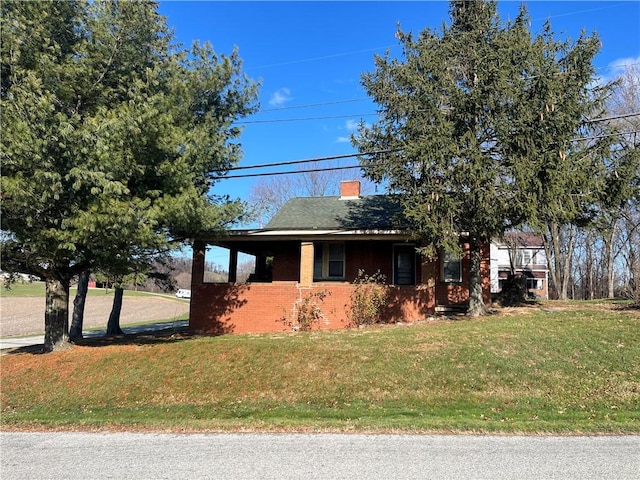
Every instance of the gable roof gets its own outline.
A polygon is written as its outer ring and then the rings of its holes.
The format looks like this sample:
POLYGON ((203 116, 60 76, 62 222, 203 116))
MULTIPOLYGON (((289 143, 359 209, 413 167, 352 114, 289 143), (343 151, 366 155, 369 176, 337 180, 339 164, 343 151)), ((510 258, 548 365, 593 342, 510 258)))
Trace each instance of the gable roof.
POLYGON ((372 195, 354 199, 343 199, 339 197, 300 197, 290 199, 278 212, 265 227, 265 230, 385 230, 399 229, 406 225, 401 219, 401 206, 393 197, 385 195, 372 195))
POLYGON ((541 237, 532 232, 511 231, 509 232, 505 232, 503 239, 498 239, 494 242, 500 246, 505 246, 512 245, 518 248, 543 248, 544 244, 541 237))

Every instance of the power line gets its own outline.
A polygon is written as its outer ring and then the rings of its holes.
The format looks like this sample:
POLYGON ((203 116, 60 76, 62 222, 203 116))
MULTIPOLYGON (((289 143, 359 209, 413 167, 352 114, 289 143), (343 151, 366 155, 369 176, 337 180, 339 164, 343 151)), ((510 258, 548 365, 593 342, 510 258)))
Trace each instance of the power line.
POLYGON ((402 150, 400 149, 388 149, 384 150, 380 150, 360 153, 344 154, 306 159, 299 160, 285 161, 273 163, 236 167, 231 168, 224 170, 217 170, 212 172, 217 173, 231 171, 255 169, 288 165, 308 163, 341 159, 354 157, 364 155, 372 155, 386 153, 394 153, 402 150))
POLYGON ((622 114, 612 116, 586 120, 586 123, 593 123, 603 121, 615 120, 625 118, 636 116, 640 116, 640 112, 636 112, 632 113, 622 114))
MULTIPOLYGON (((215 170, 210 173, 224 173, 230 171, 246 170, 308 163, 348 158, 360 156, 372 155, 388 153, 396 153, 404 150, 399 148, 397 149, 391 149, 340 155, 320 157, 298 160, 287 161, 239 167, 235 167, 224 170, 215 170)), ((361 168, 361 165, 353 165, 349 166, 342 166, 328 167, 304 170, 285 171, 275 172, 265 172, 259 173, 234 175, 217 177, 217 180, 247 178, 266 176, 272 176, 292 174, 298 174, 361 168)), ((571 141, 590 140, 626 135, 638 134, 640 131, 629 131, 627 132, 617 132, 603 135, 588 137, 581 137, 573 139, 571 141)))
POLYGON ((249 174, 234 175, 230 176, 220 177, 219 180, 228 179, 235 179, 256 177, 271 176, 294 174, 312 173, 316 172, 333 171, 350 169, 359 168, 362 166, 358 165, 351 165, 353 166, 348 166, 330 167, 313 169, 303 170, 299 170, 279 172, 269 172, 249 174))
POLYGON ((612 137, 612 136, 616 136, 631 135, 640 133, 640 129, 635 131, 621 132, 614 132, 609 134, 605 134, 587 137, 581 137, 571 140, 573 141, 590 140, 594 140, 612 137))
POLYGON ((309 104, 294 105, 286 107, 279 107, 264 109, 259 110, 256 114, 267 112, 286 110, 295 109, 306 108, 339 104, 350 103, 362 101, 369 100, 369 97, 362 97, 364 98, 351 99, 334 101, 309 104))
POLYGON ((534 21, 545 21, 549 19, 577 15, 583 14, 606 9, 611 8, 616 8, 621 4, 611 4, 606 6, 595 8, 577 11, 562 13, 558 13, 554 15, 550 15, 546 17, 542 17, 531 20, 534 21))
POLYGON ((234 122, 235 125, 252 124, 280 123, 288 122, 322 120, 329 119, 351 118, 355 117, 374 116, 379 114, 375 113, 355 114, 345 115, 324 116, 295 118, 285 119, 263 120, 254 120, 234 122))
POLYGON ((393 45, 371 48, 342 53, 332 54, 304 59, 295 60, 257 66, 249 66, 244 69, 248 71, 261 68, 269 68, 310 62, 319 60, 323 60, 335 58, 357 54, 380 50, 388 50, 400 46, 396 44, 393 45))
MULTIPOLYGON (((340 100, 307 104, 294 105, 290 106, 282 107, 277 107, 262 109, 258 110, 255 114, 278 111, 297 109, 317 107, 320 106, 327 106, 331 105, 340 104, 350 103, 368 100, 371 98, 367 97, 363 97, 361 98, 340 100)), ((601 67, 596 68, 596 70, 604 70, 615 69, 635 65, 639 65, 640 63, 631 63, 629 64, 625 64, 613 66, 601 67)), ((530 77, 531 78, 536 78, 540 76, 530 77)))
MULTIPOLYGON (((260 120, 251 120, 234 122, 235 125, 260 124, 275 123, 283 123, 303 121, 325 120, 330 119, 352 118, 357 117, 363 117, 379 115, 379 111, 374 113, 367 113, 344 115, 321 116, 311 117, 304 117, 284 119, 260 120)), ((620 119, 635 116, 639 116, 640 112, 636 112, 634 113, 624 114, 606 117, 585 120, 585 123, 592 123, 620 119)))

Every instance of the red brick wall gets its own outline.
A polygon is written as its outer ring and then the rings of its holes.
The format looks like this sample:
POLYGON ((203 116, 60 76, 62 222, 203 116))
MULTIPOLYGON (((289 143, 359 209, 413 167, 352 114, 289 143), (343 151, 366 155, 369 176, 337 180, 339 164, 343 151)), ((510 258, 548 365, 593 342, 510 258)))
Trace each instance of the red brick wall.
MULTIPOLYGON (((323 314, 323 319, 313 328, 326 329, 334 329, 345 328, 349 321, 350 297, 355 287, 348 283, 316 283, 311 287, 301 287, 298 283, 259 283, 243 285, 217 284, 201 284, 192 289, 190 327, 193 331, 212 334, 277 332, 290 330, 283 320, 295 320, 297 306, 301 299, 315 292, 324 291, 328 293, 324 300, 315 302, 323 314)), ((423 285, 418 287, 391 287, 391 298, 384 315, 390 322, 420 320, 433 313, 434 309, 432 290, 423 285)))
POLYGON ((299 281, 300 275, 300 241, 296 242, 283 242, 278 244, 274 244, 273 251, 273 281, 291 281, 295 282, 299 281))
MULTIPOLYGON (((456 305, 468 303, 469 299, 469 279, 470 259, 468 249, 468 245, 464 245, 465 252, 462 261, 462 282, 458 284, 453 284, 436 281, 436 297, 437 305, 456 305)), ((488 244, 483 246, 482 250, 481 265, 481 273, 483 276, 483 297, 486 304, 491 304, 490 279, 490 249, 488 244)), ((435 278, 440 278, 441 263, 439 259, 432 265, 433 272, 437 275, 435 278)))
POLYGON ((296 283, 288 283, 229 284, 203 284, 192 288, 191 307, 189 326, 193 331, 213 334, 259 332, 274 332, 287 330, 279 320, 285 313, 284 309, 295 301, 297 292, 296 283))
MULTIPOLYGON (((194 245, 194 260, 190 317, 190 330, 215 334, 232 333, 253 333, 286 331, 290 329, 282 319, 293 320, 297 301, 311 293, 324 290, 330 294, 318 305, 323 313, 323 319, 317 327, 324 329, 343 328, 347 325, 351 294, 354 288, 352 281, 356 278, 358 269, 362 268, 370 275, 379 269, 387 278, 388 283, 392 281, 392 260, 393 242, 355 242, 346 244, 346 282, 318 282, 309 287, 300 286, 298 282, 300 271, 300 242, 285 242, 274 247, 273 283, 227 284, 207 284, 201 282, 204 263, 200 244, 194 245)), ((468 280, 460 285, 447 285, 439 283, 440 261, 425 261, 417 264, 418 278, 423 278, 423 283, 416 286, 391 286, 391 299, 385 314, 389 321, 410 321, 424 318, 434 312, 436 304, 464 303, 468 301, 468 280)), ((485 300, 490 302, 489 265, 489 246, 483 252, 482 267, 485 274, 485 300)), ((467 255, 463 262, 463 275, 468 278, 469 261, 467 255)))
POLYGON ((386 278, 388 283, 392 282, 393 278, 392 264, 393 260, 392 255, 392 248, 393 244, 390 242, 376 242, 357 241, 345 243, 345 280, 351 282, 357 278, 359 269, 364 270, 367 275, 371 275, 375 273, 379 270, 386 278))

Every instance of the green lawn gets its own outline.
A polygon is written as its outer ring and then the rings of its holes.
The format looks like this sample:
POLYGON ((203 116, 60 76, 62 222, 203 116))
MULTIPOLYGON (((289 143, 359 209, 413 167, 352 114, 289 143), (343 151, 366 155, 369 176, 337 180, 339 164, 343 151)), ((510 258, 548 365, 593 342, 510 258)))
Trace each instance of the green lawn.
MULTIPOLYGON (((8 287, 2 282, 0 282, 0 297, 45 297, 45 282, 35 281, 37 282, 17 282, 8 287)), ((96 288, 89 288, 87 295, 90 296, 105 296, 103 295, 113 296, 114 290, 112 289, 96 288)), ((146 292, 129 290, 125 290, 125 296, 133 296, 156 295, 146 292)), ((77 290, 75 287, 71 287, 70 292, 71 297, 75 296, 77 290)), ((166 294, 172 297, 174 295, 166 294)))
POLYGON ((4 282, 0 282, 0 297, 40 297, 44 298, 45 294, 45 282, 21 282, 19 281, 7 287, 4 282))
POLYGON ((509 310, 481 319, 442 320, 410 326, 289 334, 147 338, 116 345, 75 347, 71 350, 43 355, 21 354, 1 357, 2 428, 85 428, 202 431, 234 430, 283 431, 449 432, 594 434, 640 433, 640 311, 599 305, 566 304, 548 313, 537 308, 509 310))

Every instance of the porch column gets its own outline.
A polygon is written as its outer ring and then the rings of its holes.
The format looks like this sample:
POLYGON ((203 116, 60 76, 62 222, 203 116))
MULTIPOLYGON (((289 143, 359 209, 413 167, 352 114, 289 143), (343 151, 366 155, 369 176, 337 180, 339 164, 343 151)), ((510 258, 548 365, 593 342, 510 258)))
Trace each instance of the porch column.
POLYGON ((314 247, 313 242, 301 242, 300 269, 300 282, 301 286, 311 286, 313 283, 314 252, 314 247))
POLYGON ((192 269, 191 284, 192 288, 197 285, 202 285, 204 280, 205 258, 205 250, 206 246, 205 242, 201 241, 195 241, 193 247, 192 265, 192 269))
POLYGON ((237 279, 237 270, 238 250, 234 248, 230 249, 229 260, 229 264, 228 283, 236 283, 237 279))
POLYGON ((193 244, 192 260, 191 291, 191 300, 189 300, 189 328, 191 331, 199 329, 199 322, 203 321, 206 317, 199 305, 205 305, 200 300, 200 289, 204 282, 206 242, 197 240, 193 244))

